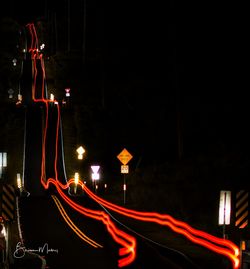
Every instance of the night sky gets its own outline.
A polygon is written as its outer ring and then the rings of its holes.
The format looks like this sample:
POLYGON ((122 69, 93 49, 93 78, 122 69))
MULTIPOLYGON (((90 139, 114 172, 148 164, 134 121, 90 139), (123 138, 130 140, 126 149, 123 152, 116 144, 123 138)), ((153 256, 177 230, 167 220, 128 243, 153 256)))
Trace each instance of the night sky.
MULTIPOLYGON (((180 5, 173 1, 168 2, 110 1, 87 1, 86 18, 86 29, 84 33, 84 3, 71 1, 70 18, 70 53, 67 52, 68 42, 68 25, 67 0, 59 2, 39 2, 39 7, 31 2, 24 5, 19 2, 15 5, 11 1, 1 11, 1 15, 10 16, 21 25, 31 22, 43 22, 49 26, 43 41, 48 43, 47 52, 52 53, 46 63, 53 62, 57 70, 56 76, 47 73, 49 91, 57 85, 57 95, 64 95, 66 86, 71 88, 71 98, 74 108, 72 116, 62 117, 63 125, 68 117, 68 128, 75 124, 71 142, 65 145, 69 151, 77 145, 86 146, 87 154, 80 168, 87 175, 91 164, 98 163, 102 169, 103 177, 120 189, 121 178, 120 165, 117 155, 125 148, 134 156, 129 165, 131 180, 128 181, 132 201, 140 205, 171 210, 184 217, 203 218, 204 224, 211 225, 207 218, 211 215, 217 228, 217 217, 219 190, 225 189, 234 190, 249 189, 250 161, 249 95, 248 70, 249 55, 248 28, 245 13, 246 8, 232 5, 206 3, 192 4, 190 2, 180 5), (86 37, 85 62, 83 55, 83 36, 86 37), (57 25, 57 44, 53 26, 57 25), (32 5, 34 12, 29 11, 32 5), (57 46, 57 54, 53 55, 57 46)), ((75 171, 75 162, 70 159, 66 164, 67 171, 75 171)), ((2 46, 7 39, 2 38, 2 46)), ((64 134, 64 142, 68 137, 64 134)))
MULTIPOLYGON (((236 149, 248 152, 249 146, 249 135, 248 120, 249 114, 247 72, 247 28, 242 7, 218 4, 193 4, 187 3, 180 5, 174 1, 166 3, 135 1, 120 2, 116 1, 87 1, 86 34, 86 52, 88 60, 98 57, 98 66, 90 66, 88 70, 88 86, 94 81, 103 80, 105 97, 99 95, 100 101, 105 101, 105 106, 111 111, 110 138, 118 141, 115 150, 126 145, 142 154, 149 150, 150 154, 159 158, 166 156, 175 158, 177 154, 178 124, 179 122, 184 156, 190 156, 196 152, 208 151, 212 148, 236 149)), ((8 5, 0 13, 14 17, 20 24, 46 18, 56 15, 58 19, 67 17, 67 1, 53 2, 40 1, 38 6, 31 1, 20 2, 8 1, 8 5)), ((71 49, 76 50, 82 48, 83 26, 83 12, 84 2, 71 2, 70 18, 71 22, 71 49)), ((82 93, 84 100, 96 95, 90 87, 82 93)), ((66 47, 67 37, 65 30, 63 35, 58 32, 61 47, 66 47)))

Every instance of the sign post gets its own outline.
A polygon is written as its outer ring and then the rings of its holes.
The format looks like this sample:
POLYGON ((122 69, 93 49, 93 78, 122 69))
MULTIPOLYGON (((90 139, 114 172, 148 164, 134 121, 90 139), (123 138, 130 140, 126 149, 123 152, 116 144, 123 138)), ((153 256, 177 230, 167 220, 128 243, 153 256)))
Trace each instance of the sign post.
POLYGON ((123 191, 124 197, 123 201, 125 205, 126 202, 126 188, 127 190, 126 183, 126 174, 128 174, 129 170, 129 166, 126 164, 134 157, 124 148, 117 157, 120 161, 122 163, 121 168, 121 172, 123 175, 123 191))
POLYGON ((226 225, 228 225, 230 224, 231 208, 231 191, 227 191, 224 190, 220 191, 220 195, 219 212, 219 220, 218 224, 223 226, 223 237, 225 240, 226 236, 226 225))
POLYGON ((93 173, 92 174, 92 179, 93 187, 96 194, 98 188, 98 184, 97 186, 96 182, 97 181, 100 179, 100 175, 98 171, 99 171, 100 166, 98 165, 92 165, 91 168, 93 173))

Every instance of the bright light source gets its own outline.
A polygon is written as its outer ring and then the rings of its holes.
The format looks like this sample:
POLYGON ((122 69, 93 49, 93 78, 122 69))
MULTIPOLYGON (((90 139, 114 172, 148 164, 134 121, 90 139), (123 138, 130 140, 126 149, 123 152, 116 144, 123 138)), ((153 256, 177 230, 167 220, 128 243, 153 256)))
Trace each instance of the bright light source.
POLYGON ((21 191, 22 186, 21 177, 20 173, 17 173, 17 185, 18 189, 20 189, 21 191))
POLYGON ((92 165, 94 166, 91 166, 92 172, 93 170, 92 176, 92 180, 99 180, 100 178, 100 174, 98 173, 100 166, 96 165, 92 165))
POLYGON ((94 174, 95 173, 96 175, 96 172, 97 174, 100 168, 101 167, 97 165, 93 165, 92 167, 91 165, 91 168, 94 174))
POLYGON ((66 94, 66 97, 70 97, 70 88, 66 88, 65 90, 66 94))
POLYGON ((4 168, 7 167, 7 153, 5 152, 0 152, 0 178, 1 180, 4 170, 4 168))
POLYGON ((40 50, 43 50, 45 48, 45 44, 44 43, 40 45, 40 50))
POLYGON ((3 167, 7 167, 7 152, 3 152, 3 167))
POLYGON ((0 167, 7 167, 7 153, 5 152, 0 152, 0 167))
POLYGON ((50 100, 53 101, 54 101, 54 94, 51 93, 50 96, 50 100))
POLYGON ((126 184, 123 184, 123 190, 126 191, 126 184))
POLYGON ((104 184, 104 188, 106 189, 107 188, 107 184, 104 184))
POLYGON ((121 173, 126 174, 130 173, 129 172, 129 166, 127 165, 121 165, 121 173))
POLYGON ((22 95, 20 94, 18 94, 18 101, 20 101, 21 103, 22 99, 22 95))
POLYGON ((4 238, 5 238, 7 234, 5 226, 3 224, 0 224, 1 225, 2 225, 2 229, 0 233, 0 235, 1 233, 4 238))
POLYGON ((17 59, 14 58, 12 61, 14 67, 15 66, 17 65, 17 59))
POLYGON ((79 183, 79 174, 77 171, 74 176, 74 181, 76 185, 79 183))
POLYGON ((79 146, 77 150, 76 150, 78 154, 78 159, 83 159, 83 154, 85 153, 85 149, 81 146, 80 147, 79 146))
POLYGON ((92 176, 92 180, 99 180, 100 179, 100 175, 98 174, 93 173, 92 176))
POLYGON ((77 153, 82 155, 85 151, 85 149, 81 146, 77 149, 77 153))

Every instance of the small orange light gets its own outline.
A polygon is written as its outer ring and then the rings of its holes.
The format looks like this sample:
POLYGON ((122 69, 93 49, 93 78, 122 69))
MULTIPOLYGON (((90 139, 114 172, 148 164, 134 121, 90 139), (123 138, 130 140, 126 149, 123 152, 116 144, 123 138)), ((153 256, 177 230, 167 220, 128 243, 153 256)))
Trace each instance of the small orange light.
POLYGON ((246 242, 245 241, 241 241, 241 248, 244 252, 246 249, 246 242))

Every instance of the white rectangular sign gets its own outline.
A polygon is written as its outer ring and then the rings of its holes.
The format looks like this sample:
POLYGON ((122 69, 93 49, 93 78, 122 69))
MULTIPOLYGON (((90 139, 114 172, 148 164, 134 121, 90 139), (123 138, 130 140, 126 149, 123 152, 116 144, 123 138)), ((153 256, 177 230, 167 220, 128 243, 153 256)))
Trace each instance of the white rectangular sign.
POLYGON ((230 224, 231 206, 231 191, 226 191, 222 190, 221 192, 220 190, 220 195, 219 212, 219 225, 228 225, 230 224))
POLYGON ((129 172, 129 166, 127 165, 121 165, 121 173, 124 174, 128 174, 129 172))

